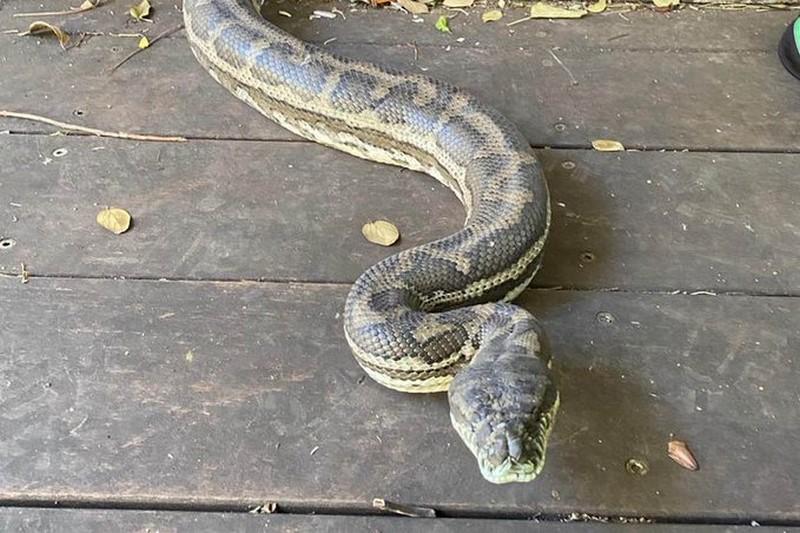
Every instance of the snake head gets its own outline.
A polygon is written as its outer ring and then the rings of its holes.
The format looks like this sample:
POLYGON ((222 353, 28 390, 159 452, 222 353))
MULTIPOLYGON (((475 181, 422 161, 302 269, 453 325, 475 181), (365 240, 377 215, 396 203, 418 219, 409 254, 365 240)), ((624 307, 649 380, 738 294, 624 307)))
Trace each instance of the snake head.
POLYGON ((448 394, 452 424, 477 460, 483 477, 493 483, 524 482, 533 480, 543 469, 547 442, 559 404, 559 394, 546 364, 540 358, 521 356, 474 363, 457 374, 450 386, 448 394))

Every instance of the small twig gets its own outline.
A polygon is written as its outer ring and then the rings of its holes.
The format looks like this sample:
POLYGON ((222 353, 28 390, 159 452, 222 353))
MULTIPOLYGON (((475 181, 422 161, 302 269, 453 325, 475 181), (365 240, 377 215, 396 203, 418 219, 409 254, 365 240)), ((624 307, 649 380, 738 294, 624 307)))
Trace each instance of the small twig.
POLYGON ((526 21, 532 20, 532 16, 526 16, 526 17, 507 23, 506 26, 509 27, 513 26, 526 21))
POLYGON ((166 136, 143 134, 120 132, 113 132, 61 122, 37 115, 3 110, 0 110, 0 117, 14 118, 33 121, 48 124, 60 128, 73 131, 85 133, 96 136, 132 140, 146 141, 177 142, 186 142, 187 138, 178 136, 166 136))
POLYGON ((572 85, 580 85, 576 79, 571 72, 566 66, 557 56, 550 48, 549 53, 568 75, 571 81, 572 85))
POLYGON ((131 53, 110 69, 109 73, 113 73, 120 67, 135 56, 143 51, 152 47, 156 43, 163 38, 168 36, 182 29, 185 25, 181 24, 173 28, 167 30, 158 35, 151 40, 146 48, 138 48, 131 53))
POLYGON ((373 507, 380 510, 400 515, 418 518, 436 518, 436 511, 432 508, 399 504, 387 501, 381 498, 375 498, 373 501, 373 507))
POLYGON ((78 430, 88 421, 89 416, 87 415, 81 420, 79 424, 78 424, 73 428, 69 431, 69 434, 74 435, 76 435, 78 430))
POLYGON ((102 2, 98 0, 98 2, 87 5, 83 7, 77 7, 62 11, 40 12, 30 12, 13 14, 13 17, 34 17, 57 16, 62 16, 82 13, 96 8, 100 6, 102 2))

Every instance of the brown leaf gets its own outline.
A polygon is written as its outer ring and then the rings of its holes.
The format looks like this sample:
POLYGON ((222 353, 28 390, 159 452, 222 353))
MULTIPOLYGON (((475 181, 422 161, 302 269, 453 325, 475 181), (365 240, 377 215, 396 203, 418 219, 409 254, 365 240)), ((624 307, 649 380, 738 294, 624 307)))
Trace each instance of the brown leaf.
POLYGON ((378 220, 365 224, 362 228, 362 233, 366 239, 370 242, 384 246, 390 246, 398 241, 400 234, 396 226, 390 222, 383 220, 378 220))
POLYGON ((607 6, 607 0, 599 0, 594 3, 587 5, 587 9, 589 12, 594 14, 601 13, 606 10, 607 6))
POLYGON ((653 0, 653 3, 657 11, 663 12, 668 11, 679 6, 681 0, 653 0))
POLYGON ((444 0, 443 3, 444 6, 452 8, 464 8, 472 6, 475 0, 444 0))
POLYGON ((424 3, 413 0, 397 0, 398 4, 408 11, 413 14, 422 14, 429 13, 429 8, 424 3))
POLYGON ((699 466, 695 458, 685 442, 678 440, 673 440, 668 443, 667 451, 668 456, 682 467, 689 470, 694 471, 698 470, 699 466))
POLYGON ((497 9, 493 9, 495 10, 490 10, 483 13, 481 17, 482 21, 485 23, 491 22, 499 20, 503 17, 503 13, 497 9))
POLYGON ((29 29, 20 35, 38 35, 44 33, 51 33, 56 36, 62 48, 66 48, 66 45, 70 42, 70 37, 68 33, 56 26, 42 21, 37 21, 30 24, 29 29))
POLYGON ((118 208, 108 208, 99 212, 96 218, 97 223, 106 229, 118 235, 124 233, 130 228, 131 222, 131 216, 126 210, 118 208))
POLYGON ((540 18, 557 19, 570 18, 580 18, 586 15, 588 12, 585 8, 581 7, 574 9, 570 9, 542 2, 537 2, 530 7, 530 17, 535 19, 540 18))
POLYGON ((143 20, 149 20, 145 18, 150 14, 151 6, 148 0, 141 0, 139 3, 133 6, 129 10, 129 14, 135 19, 140 21, 143 20))

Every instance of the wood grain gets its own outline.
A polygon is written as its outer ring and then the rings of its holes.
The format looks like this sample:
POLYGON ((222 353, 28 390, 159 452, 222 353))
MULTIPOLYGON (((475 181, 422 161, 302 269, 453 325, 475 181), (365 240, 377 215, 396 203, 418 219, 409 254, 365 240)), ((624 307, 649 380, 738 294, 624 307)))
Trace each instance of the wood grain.
MULTIPOLYGON (((13 248, 0 248, 0 272, 16 272, 21 262, 38 275, 212 279, 252 279, 351 282, 370 265, 396 251, 441 237, 458 229, 465 214, 454 197, 427 176, 367 162, 309 143, 195 141, 188 143, 134 143, 107 139, 9 136, 0 155, 0 182, 5 201, 0 204, 0 237, 15 240, 13 248), (366 221, 382 218, 394 222, 402 232, 401 244, 389 249, 369 244, 359 230, 366 221), (104 206, 124 207, 134 215, 134 229, 119 237, 106 232, 93 221, 104 206), (61 157, 52 156, 56 150, 67 150, 61 157)), ((543 270, 533 282, 538 286, 639 290, 734 291, 794 295, 800 288, 800 273, 794 267, 800 259, 800 183, 795 178, 800 155, 648 153, 607 154, 580 150, 540 150, 552 194, 553 226, 543 270)))
POLYGON ((540 316, 551 338, 564 400, 545 471, 534 484, 496 486, 483 482, 471 456, 448 424, 446 399, 441 395, 409 396, 384 389, 367 379, 352 359, 342 334, 340 314, 347 287, 287 284, 34 279, 27 284, 0 278, 3 321, 0 339, 0 465, 0 499, 7 501, 76 501, 94 505, 256 505, 270 500, 289 507, 370 509, 373 497, 432 507, 445 514, 475 512, 524 517, 580 511, 598 515, 705 520, 798 520, 799 471, 791 444, 800 438, 795 412, 798 399, 799 305, 795 298, 654 296, 589 292, 528 291, 520 303, 540 316), (697 473, 684 470, 667 457, 666 445, 673 435, 689 443, 701 467, 697 473), (649 472, 643 476, 627 474, 625 464, 631 457, 648 462, 649 472))
MULTIPOLYGON (((629 147, 798 151, 800 108, 792 104, 796 98, 796 81, 784 71, 774 50, 791 14, 783 13, 740 18, 737 13, 705 15, 689 13, 665 17, 633 13, 627 22, 615 15, 576 23, 532 21, 509 36, 505 25, 476 24, 475 36, 465 31, 463 45, 437 34, 430 25, 399 22, 392 43, 373 38, 348 44, 344 36, 328 45, 334 52, 438 76, 471 91, 512 118, 535 146, 587 147, 594 138, 614 138, 629 147), (697 37, 687 45, 670 36, 674 16, 681 34, 706 35, 711 43, 701 46, 697 37), (576 86, 558 60, 574 75, 576 86), (649 32, 665 37, 659 42, 649 32)), ((151 48, 112 74, 107 70, 136 47, 135 39, 96 37, 65 53, 54 43, 33 38, 5 35, 0 60, 0 91, 7 93, 2 106, 105 129, 218 138, 288 139, 292 137, 234 98, 212 80, 194 60, 181 33, 151 48)), ((339 33, 336 23, 306 20, 310 28, 298 32, 301 37, 316 37, 316 28, 329 28, 317 38, 339 33)), ((52 131, 40 125, 6 120, 0 128, 24 132, 52 131)), ((361 40, 374 25, 360 29, 361 40)))

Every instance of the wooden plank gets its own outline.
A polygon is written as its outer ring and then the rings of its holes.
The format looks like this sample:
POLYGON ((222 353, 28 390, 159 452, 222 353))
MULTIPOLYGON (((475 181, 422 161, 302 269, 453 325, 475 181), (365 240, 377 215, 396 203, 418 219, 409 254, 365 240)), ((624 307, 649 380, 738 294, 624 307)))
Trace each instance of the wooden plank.
MULTIPOLYGON (((425 520, 390 517, 286 515, 254 515, 242 513, 202 513, 153 511, 77 510, 14 508, 2 508, 0 512, 0 527, 6 531, 45 533, 60 533, 72 531, 105 533, 109 531, 161 531, 203 533, 280 531, 326 533, 351 533, 385 531, 401 531, 411 533, 438 533, 455 532, 480 533, 488 531, 529 532, 534 527, 532 521, 510 520, 429 519, 425 520)), ((752 530, 750 526, 667 525, 661 524, 636 525, 593 523, 534 522, 536 530, 551 533, 581 533, 588 532, 613 533, 639 531, 650 533, 735 533, 752 530)), ((758 533, 794 532, 794 528, 761 527, 758 533)))
POLYGON ((799 300, 794 298, 661 296, 594 292, 528 291, 520 303, 540 316, 552 340, 564 401, 544 472, 536 483, 496 486, 482 480, 472 458, 449 426, 444 396, 410 396, 388 391, 368 380, 353 361, 343 337, 339 315, 347 287, 329 285, 34 279, 27 284, 0 278, 0 405, 0 499, 7 502, 80 501, 87 505, 256 505, 270 500, 289 507, 369 509, 373 497, 430 506, 446 513, 565 514, 576 511, 599 515, 706 520, 800 520, 800 467, 796 461, 798 384, 799 300), (674 435, 689 442, 702 468, 697 473, 683 470, 666 456, 666 442, 674 435), (649 463, 647 475, 629 475, 624 464, 632 457, 649 463))
MULTIPOLYGON (((469 47, 479 40, 481 47, 513 50, 521 46, 585 48, 593 45, 586 40, 604 44, 605 49, 697 50, 772 51, 776 43, 769 43, 760 34, 760 29, 785 27, 792 15, 782 10, 754 7, 733 12, 699 6, 668 13, 659 13, 645 6, 649 2, 642 2, 642 7, 634 12, 623 12, 628 21, 613 11, 594 15, 579 21, 569 20, 531 21, 515 28, 506 27, 505 23, 525 17, 529 13, 526 7, 506 7, 502 24, 486 24, 481 21, 482 8, 463 10, 451 23, 454 35, 431 30, 437 17, 454 13, 442 8, 418 17, 390 9, 375 9, 363 4, 342 5, 324 0, 293 0, 289 2, 266 2, 263 12, 265 16, 284 29, 308 41, 322 43, 334 38, 340 43, 408 44, 412 39, 416 44, 469 47), (331 11, 335 7, 345 14, 334 19, 310 18, 315 10, 331 11), (718 29, 712 32, 697 32, 699 25, 718 29)), ((153 4, 150 23, 139 23, 132 20, 124 6, 108 3, 97 9, 74 16, 56 18, 60 27, 74 35, 90 34, 91 38, 140 33, 152 37, 183 22, 179 6, 153 4)), ((5 27, 23 29, 35 18, 18 18, 13 15, 41 10, 66 10, 75 5, 74 0, 53 0, 38 6, 26 0, 7 0, 3 5, 5 27)), ((136 45, 135 36, 119 42, 136 45)), ((799 0, 780 2, 785 5, 798 4, 799 0)), ((684 4, 702 4, 708 1, 693 1, 684 4)), ((773 0, 767 0, 759 3, 776 4, 773 0)))
MULTIPOLYGON (((667 19, 649 14, 630 14, 630 24, 616 16, 589 18, 584 26, 533 20, 510 36, 505 25, 475 24, 475 38, 466 32, 464 45, 436 34, 428 25, 398 22, 393 44, 337 41, 330 43, 331 50, 412 70, 420 69, 469 89, 513 118, 535 145, 588 146, 592 139, 612 137, 631 147, 675 147, 797 151, 800 108, 789 104, 796 98, 796 81, 784 72, 773 50, 791 14, 766 14, 758 18, 731 13, 698 14, 688 13, 667 19), (693 48, 671 37, 659 42, 652 34, 666 36, 673 28, 666 20, 681 20, 679 34, 707 36, 712 44, 693 48), (552 54, 574 75, 576 86, 552 54), (744 44, 734 44, 741 34, 744 44)), ((204 137, 287 139, 291 136, 231 97, 195 63, 181 35, 152 47, 112 75, 107 71, 136 45, 131 39, 95 38, 64 54, 53 42, 10 35, 2 37, 11 43, 0 52, 0 90, 8 95, 3 106, 108 129, 144 130, 204 137)), ((1 128, 27 132, 48 130, 40 125, 5 120, 1 128)), ((360 39, 383 39, 383 26, 361 25, 360 39)), ((312 27, 329 28, 322 36, 340 33, 339 25, 315 22, 312 27)))
MULTIPOLYGON (((363 161, 307 143, 245 142, 136 143, 103 139, 8 136, 0 157, 0 189, 5 200, 0 206, 0 237, 15 240, 13 248, 0 248, 0 272, 18 271, 22 262, 32 272, 44 275, 212 279, 255 279, 351 282, 369 266, 395 251, 438 238, 458 229, 464 217, 460 204, 445 189, 426 176, 363 161), (359 233, 362 223, 383 217, 399 225, 403 236, 398 247, 387 249, 367 243, 359 233), (125 207, 135 216, 135 227, 119 238, 96 226, 94 216, 105 204, 125 207), (68 152, 60 158, 52 155, 59 148, 68 152)), ((736 291, 794 295, 800 287, 800 212, 797 208, 800 186, 795 177, 800 155, 647 153, 606 154, 579 150, 541 150, 553 200, 553 228, 542 273, 535 278, 535 286, 550 287, 736 291)))

